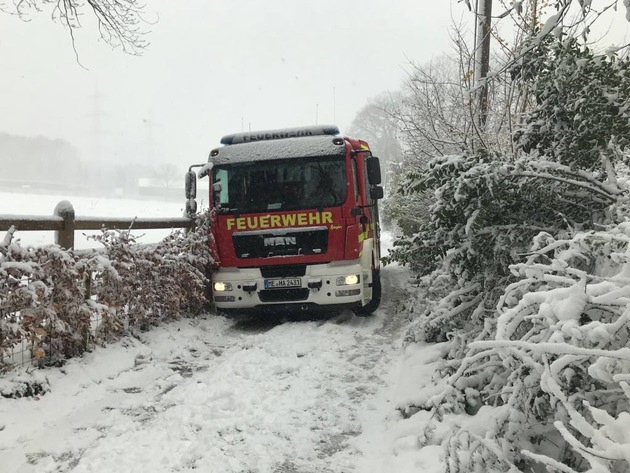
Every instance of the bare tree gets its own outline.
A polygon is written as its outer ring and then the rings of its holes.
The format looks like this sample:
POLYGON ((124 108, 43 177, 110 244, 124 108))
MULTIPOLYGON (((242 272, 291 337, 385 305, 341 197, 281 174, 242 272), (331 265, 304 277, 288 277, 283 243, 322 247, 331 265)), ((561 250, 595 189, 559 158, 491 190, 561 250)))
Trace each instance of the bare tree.
POLYGON ((407 150, 407 157, 413 159, 414 165, 420 165, 436 156, 461 153, 476 148, 475 143, 481 141, 477 136, 473 118, 475 113, 475 103, 470 92, 473 85, 472 58, 464 43, 460 43, 459 53, 455 56, 442 56, 424 65, 411 64, 409 76, 403 86, 401 105, 393 112, 397 119, 407 150))
POLYGON ((98 24, 98 30, 101 38, 113 47, 120 47, 126 53, 136 55, 141 54, 148 44, 145 38, 145 32, 142 27, 146 22, 142 16, 144 5, 137 0, 80 0, 13 0, 14 4, 10 6, 0 2, 0 11, 18 16, 26 21, 32 13, 50 12, 53 19, 68 28, 73 47, 75 46, 75 30, 82 28, 81 17, 86 14, 94 15, 98 24))

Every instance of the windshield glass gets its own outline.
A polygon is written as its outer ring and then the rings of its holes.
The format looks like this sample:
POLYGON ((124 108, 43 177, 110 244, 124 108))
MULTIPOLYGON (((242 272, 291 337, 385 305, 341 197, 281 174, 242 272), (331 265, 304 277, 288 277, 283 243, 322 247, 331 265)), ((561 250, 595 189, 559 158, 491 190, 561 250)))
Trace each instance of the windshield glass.
POLYGON ((257 161, 253 163, 237 163, 218 166, 213 169, 213 183, 220 183, 220 190, 215 193, 219 200, 214 202, 223 212, 238 213, 264 212, 274 210, 289 210, 338 206, 346 200, 346 173, 344 157, 341 155, 320 157, 257 161))

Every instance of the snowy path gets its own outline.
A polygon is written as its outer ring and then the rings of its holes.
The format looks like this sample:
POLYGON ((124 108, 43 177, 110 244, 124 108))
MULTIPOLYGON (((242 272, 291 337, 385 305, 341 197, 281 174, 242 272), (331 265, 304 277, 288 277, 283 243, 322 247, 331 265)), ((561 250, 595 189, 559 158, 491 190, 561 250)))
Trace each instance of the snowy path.
POLYGON ((285 323, 255 322, 243 323, 212 316, 170 324, 72 361, 63 368, 47 370, 51 391, 38 399, 0 399, 0 470, 4 472, 220 472, 366 472, 374 437, 381 429, 374 424, 384 410, 389 381, 400 353, 400 338, 406 318, 394 308, 406 295, 400 287, 407 272, 397 267, 383 268, 385 302, 373 317, 361 319, 347 313, 328 321, 285 323))

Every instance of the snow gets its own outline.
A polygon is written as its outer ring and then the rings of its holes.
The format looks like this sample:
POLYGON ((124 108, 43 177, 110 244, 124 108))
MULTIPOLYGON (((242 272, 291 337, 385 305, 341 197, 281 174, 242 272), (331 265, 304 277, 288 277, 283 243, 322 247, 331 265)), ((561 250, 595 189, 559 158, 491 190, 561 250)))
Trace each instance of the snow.
POLYGON ((74 216, 74 209, 72 203, 68 200, 61 200, 55 207, 53 214, 58 215, 63 217, 68 216, 74 216))
POLYGON ((111 471, 155 472, 164 471, 271 472, 276 471, 413 471, 375 467, 391 461, 401 463, 393 455, 414 447, 404 445, 408 437, 393 436, 393 447, 382 444, 376 459, 372 447, 380 418, 392 405, 383 402, 388 395, 376 392, 386 384, 389 366, 398 353, 396 330, 386 333, 397 322, 381 309, 375 317, 366 320, 348 316, 324 322, 267 324, 263 322, 243 324, 212 316, 197 320, 183 320, 125 340, 68 363, 63 369, 46 370, 50 392, 36 399, 0 399, 0 451, 5 471, 26 472, 71 471, 78 472, 111 471))
POLYGON ((344 144, 333 144, 334 137, 326 135, 327 136, 317 136, 253 142, 226 146, 212 150, 210 159, 217 165, 236 162, 247 162, 257 160, 279 159, 297 157, 335 156, 344 154, 344 144), (219 154, 214 155, 215 151, 219 154))
POLYGON ((209 174, 213 167, 214 163, 209 161, 200 168, 198 172, 198 178, 202 178, 209 174))

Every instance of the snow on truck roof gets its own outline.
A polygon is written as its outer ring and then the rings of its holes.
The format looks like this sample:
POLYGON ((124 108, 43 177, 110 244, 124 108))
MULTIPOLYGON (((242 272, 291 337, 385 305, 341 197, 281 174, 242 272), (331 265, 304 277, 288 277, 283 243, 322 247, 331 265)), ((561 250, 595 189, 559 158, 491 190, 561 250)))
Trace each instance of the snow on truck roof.
POLYGON ((345 149, 344 142, 339 136, 339 129, 334 126, 318 126, 314 127, 290 128, 284 129, 241 133, 224 136, 220 142, 226 146, 213 149, 208 160, 217 165, 238 162, 244 162, 264 160, 339 155, 343 154, 345 149))

